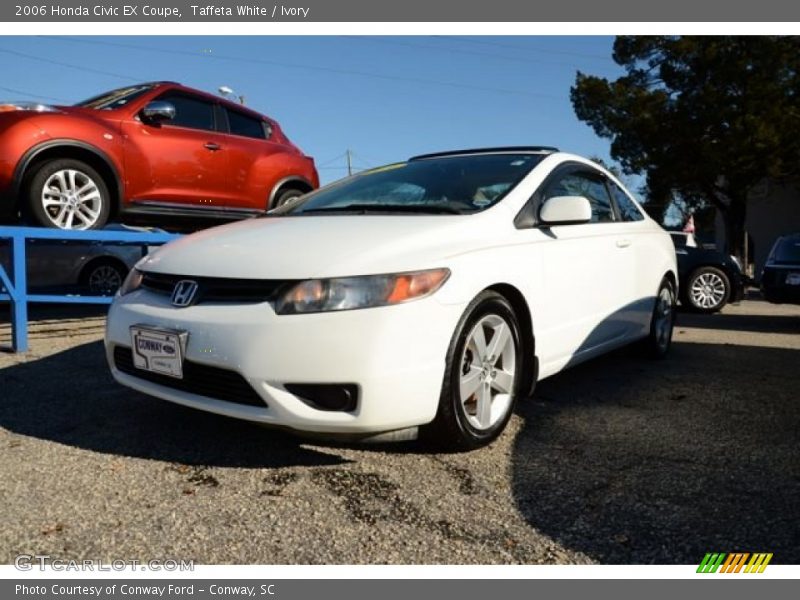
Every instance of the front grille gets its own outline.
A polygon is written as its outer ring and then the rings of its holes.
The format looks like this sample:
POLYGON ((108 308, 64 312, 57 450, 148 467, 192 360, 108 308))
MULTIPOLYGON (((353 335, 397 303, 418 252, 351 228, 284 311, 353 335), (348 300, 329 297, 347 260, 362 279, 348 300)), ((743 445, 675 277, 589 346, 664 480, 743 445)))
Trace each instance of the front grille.
POLYGON ((199 277, 154 273, 143 273, 142 287, 152 292, 167 296, 171 296, 177 283, 184 280, 190 280, 197 283, 198 287, 193 304, 206 302, 258 303, 271 301, 283 290, 295 283, 295 280, 267 280, 199 277))
POLYGON ((183 364, 183 378, 179 379, 168 376, 139 369, 134 366, 132 352, 130 348, 117 345, 114 349, 114 363, 118 370, 129 375, 163 386, 209 398, 240 404, 265 408, 267 404, 240 374, 230 370, 200 364, 185 360, 183 364))

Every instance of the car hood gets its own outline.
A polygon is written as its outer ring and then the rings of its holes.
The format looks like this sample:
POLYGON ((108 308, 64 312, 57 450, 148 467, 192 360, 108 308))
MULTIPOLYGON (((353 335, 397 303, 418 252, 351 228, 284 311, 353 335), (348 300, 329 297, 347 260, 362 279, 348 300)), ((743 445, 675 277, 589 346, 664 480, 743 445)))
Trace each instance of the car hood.
POLYGON ((487 233, 499 229, 490 225, 492 219, 485 213, 469 216, 396 216, 348 215, 277 217, 254 219, 210 229, 178 239, 149 256, 139 266, 146 271, 180 275, 240 278, 293 279, 371 274, 439 267, 446 257, 474 250, 479 246, 496 244, 500 241, 487 233))

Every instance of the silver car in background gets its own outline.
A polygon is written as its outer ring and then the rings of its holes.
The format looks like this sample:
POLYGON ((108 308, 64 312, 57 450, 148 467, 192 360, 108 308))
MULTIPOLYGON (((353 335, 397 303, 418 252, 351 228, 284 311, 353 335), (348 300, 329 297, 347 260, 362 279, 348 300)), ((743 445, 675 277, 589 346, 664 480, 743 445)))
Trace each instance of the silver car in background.
MULTIPOLYGON (((149 251, 147 247, 128 245, 120 245, 101 242, 54 240, 29 240, 27 248, 28 291, 63 290, 106 296, 114 295, 135 263, 149 251)), ((8 241, 0 240, 0 263, 9 274, 11 263, 8 241)), ((162 231, 154 228, 137 228, 120 225, 110 225, 104 230, 113 231, 162 231)))

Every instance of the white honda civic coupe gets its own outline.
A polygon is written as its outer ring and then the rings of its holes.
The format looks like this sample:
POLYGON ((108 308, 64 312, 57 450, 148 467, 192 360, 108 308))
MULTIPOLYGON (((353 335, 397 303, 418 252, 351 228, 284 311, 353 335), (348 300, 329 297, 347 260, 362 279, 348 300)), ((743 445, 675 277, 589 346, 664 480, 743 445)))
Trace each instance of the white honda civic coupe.
POLYGON ((676 256, 669 235, 646 215, 614 176, 587 159, 542 147, 515 147, 423 155, 336 182, 258 218, 210 229, 178 239, 143 259, 131 272, 110 309, 106 335, 107 358, 116 381, 141 392, 198 409, 300 431, 361 437, 401 437, 414 431, 454 450, 478 447, 496 438, 507 424, 516 400, 530 395, 536 382, 580 362, 637 340, 657 358, 666 354, 671 342, 677 282, 676 256))

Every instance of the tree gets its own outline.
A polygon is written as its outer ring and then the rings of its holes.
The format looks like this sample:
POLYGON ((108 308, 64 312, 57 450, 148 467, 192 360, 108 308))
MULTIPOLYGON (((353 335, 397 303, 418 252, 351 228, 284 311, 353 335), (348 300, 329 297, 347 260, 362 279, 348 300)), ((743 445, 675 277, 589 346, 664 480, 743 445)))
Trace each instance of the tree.
POLYGON ((677 37, 673 36, 617 36, 612 59, 626 70, 624 75, 613 81, 578 72, 570 95, 577 117, 591 126, 599 136, 611 139, 611 155, 627 173, 645 174, 648 193, 655 206, 667 207, 677 198, 686 209, 711 204, 719 210, 724 220, 729 251, 741 257, 748 193, 761 182, 797 179, 800 175, 800 37, 754 36, 677 37))

